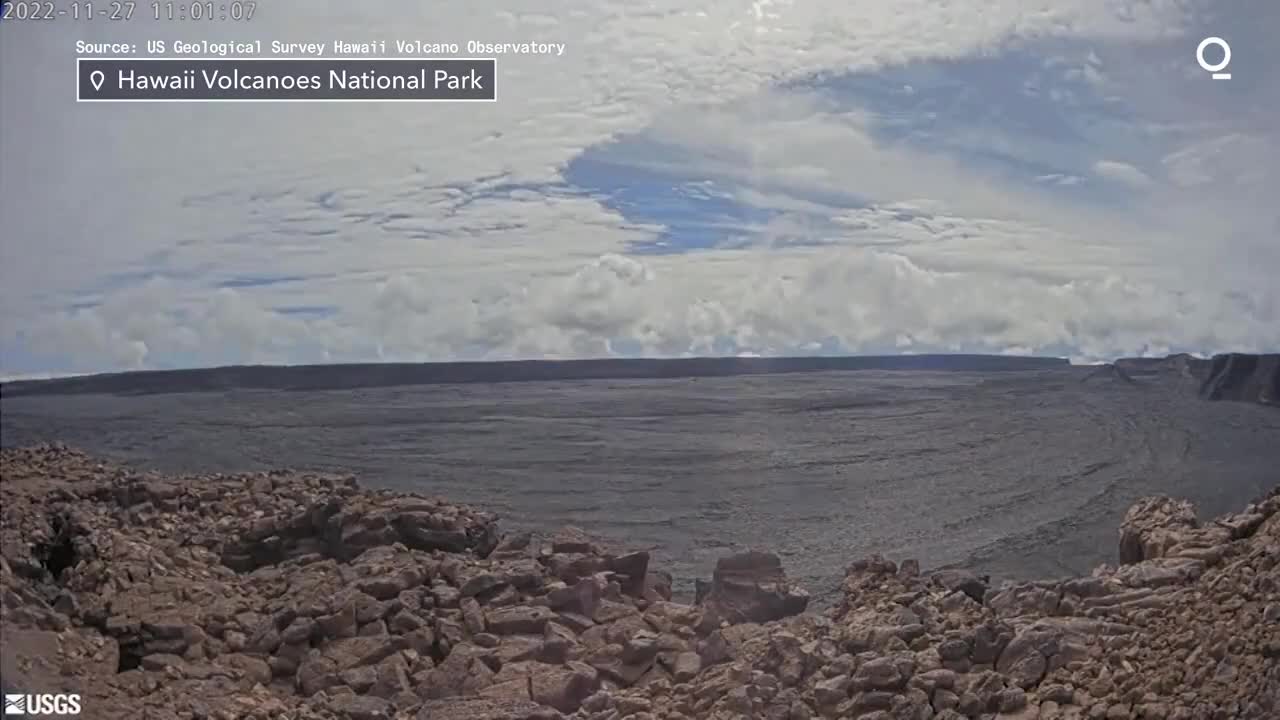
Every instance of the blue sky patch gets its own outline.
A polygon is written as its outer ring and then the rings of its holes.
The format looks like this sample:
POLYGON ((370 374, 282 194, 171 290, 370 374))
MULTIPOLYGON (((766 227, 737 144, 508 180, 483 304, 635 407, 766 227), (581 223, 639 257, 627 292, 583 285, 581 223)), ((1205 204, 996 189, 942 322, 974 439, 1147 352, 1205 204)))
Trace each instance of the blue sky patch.
MULTIPOLYGON (((962 59, 921 61, 867 73, 827 75, 789 83, 780 89, 815 96, 833 113, 857 110, 870 115, 872 137, 882 145, 903 144, 926 153, 952 158, 967 167, 985 171, 1066 201, 1101 206, 1122 206, 1141 190, 1142 176, 1152 174, 1168 147, 1147 135, 1134 111, 1108 91, 1103 62, 1088 45, 1056 42, 1004 49, 1000 54, 962 59), (1097 173, 1099 162, 1134 167, 1136 172, 1097 173)), ((665 254, 764 245, 820 244, 824 220, 815 215, 813 232, 761 239, 767 223, 782 214, 736 201, 737 190, 779 191, 838 210, 865 207, 856 188, 832 188, 830 192, 797 191, 793 188, 745 187, 739 180, 687 174, 681 160, 691 150, 663 145, 642 132, 588 149, 568 166, 565 176, 572 185, 596 196, 631 222, 666 226, 659 238, 631 245, 634 254, 665 254)))

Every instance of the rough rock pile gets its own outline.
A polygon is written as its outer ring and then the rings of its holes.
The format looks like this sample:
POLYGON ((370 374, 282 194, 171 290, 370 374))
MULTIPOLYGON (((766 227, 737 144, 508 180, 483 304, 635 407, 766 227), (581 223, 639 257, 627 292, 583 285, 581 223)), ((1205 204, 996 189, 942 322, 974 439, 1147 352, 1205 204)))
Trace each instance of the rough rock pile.
POLYGON ((670 577, 650 567, 647 552, 616 552, 571 527, 552 537, 502 536, 492 515, 436 499, 360 489, 352 478, 300 473, 168 477, 109 466, 59 446, 0 451, 3 680, 7 692, 79 692, 88 718, 368 719, 395 718, 478 720, 720 718, 866 718, 870 720, 992 718, 1200 719, 1280 717, 1280 491, 1213 524, 1201 524, 1187 504, 1159 497, 1134 506, 1121 531, 1121 567, 1100 567, 1091 577, 996 587, 963 570, 922 574, 914 561, 860 560, 849 567, 840 604, 824 616, 806 612, 808 595, 788 581, 776 556, 752 551, 723 559, 692 605, 671 601, 670 577))
POLYGON ((717 630, 700 646, 704 668, 693 680, 589 697, 586 718, 626 717, 626 710, 642 704, 654 717, 804 719, 817 717, 874 720, 993 718, 1004 720, 1225 720, 1280 718, 1280 492, 1276 492, 1242 512, 1201 526, 1189 504, 1164 498, 1145 499, 1130 510, 1119 535, 1123 565, 1099 567, 1090 577, 989 587, 984 579, 960 570, 921 575, 918 563, 873 557, 855 562, 847 569, 841 604, 827 617, 802 616, 768 624, 743 624, 717 630))

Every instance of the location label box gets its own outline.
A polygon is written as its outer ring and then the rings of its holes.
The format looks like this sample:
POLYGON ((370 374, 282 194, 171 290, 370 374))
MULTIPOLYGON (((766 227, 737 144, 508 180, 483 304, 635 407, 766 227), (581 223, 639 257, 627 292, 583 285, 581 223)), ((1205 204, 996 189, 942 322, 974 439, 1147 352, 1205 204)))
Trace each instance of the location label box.
POLYGON ((496 60, 492 58, 410 58, 382 59, 316 58, 77 58, 77 102, 488 102, 496 101, 496 60))

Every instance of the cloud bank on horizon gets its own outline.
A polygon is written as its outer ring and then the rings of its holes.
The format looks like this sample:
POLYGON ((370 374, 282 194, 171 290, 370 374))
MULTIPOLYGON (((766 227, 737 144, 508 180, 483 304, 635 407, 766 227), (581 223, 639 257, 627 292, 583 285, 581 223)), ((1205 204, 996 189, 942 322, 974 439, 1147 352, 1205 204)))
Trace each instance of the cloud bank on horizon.
POLYGON ((1174 352, 1262 351, 1280 349, 1280 208, 1273 199, 1280 174, 1280 50, 1265 31, 1280 26, 1280 5, 1266 0, 899 0, 724 0, 702 3, 565 0, 552 9, 514 0, 422 5, 377 1, 263 3, 252 25, 0 23, 0 372, 7 375, 261 363, 648 356, 938 352, 1043 353, 1090 359, 1174 352), (499 57, 499 102, 491 104, 75 105, 71 89, 75 40, 238 39, 564 42, 565 55, 499 57), (1195 47, 1210 34, 1232 43, 1232 81, 1212 81, 1195 61, 1195 47))

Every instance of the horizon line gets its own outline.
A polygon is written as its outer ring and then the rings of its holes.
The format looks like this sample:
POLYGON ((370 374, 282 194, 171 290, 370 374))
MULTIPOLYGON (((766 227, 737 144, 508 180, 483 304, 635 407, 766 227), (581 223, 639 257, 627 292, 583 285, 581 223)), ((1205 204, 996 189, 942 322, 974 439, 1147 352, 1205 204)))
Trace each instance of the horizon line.
POLYGON ((543 363, 638 363, 712 361, 782 361, 933 358, 983 358, 1017 360, 1055 360, 1074 367, 1103 366, 1122 360, 1158 360, 1184 356, 1200 360, 1208 360, 1219 355, 1242 354, 1271 354, 1226 351, 1212 354, 1189 352, 1170 353, 1163 355, 1118 356, 1108 359, 1083 359, 1079 356, 968 352, 947 352, 880 354, 802 355, 765 355, 753 354, 620 357, 614 356, 555 358, 460 359, 452 360, 383 360, 324 362, 264 362, 153 368, 136 368, 124 370, 40 371, 26 373, 0 374, 0 385, 36 383, 76 378, 90 378, 167 373, 200 372, 245 369, 283 369, 429 366, 529 365, 543 363))

